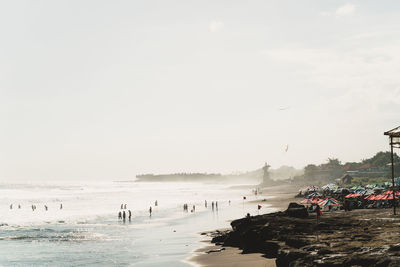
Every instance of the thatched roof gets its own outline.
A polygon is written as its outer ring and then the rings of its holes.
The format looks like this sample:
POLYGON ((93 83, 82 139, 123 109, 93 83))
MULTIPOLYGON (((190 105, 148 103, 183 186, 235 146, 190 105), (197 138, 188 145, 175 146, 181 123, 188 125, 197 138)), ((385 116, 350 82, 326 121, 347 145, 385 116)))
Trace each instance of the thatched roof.
POLYGON ((350 179, 350 180, 354 178, 348 174, 344 174, 341 178, 340 176, 340 180, 343 181, 345 180, 343 179, 350 179))

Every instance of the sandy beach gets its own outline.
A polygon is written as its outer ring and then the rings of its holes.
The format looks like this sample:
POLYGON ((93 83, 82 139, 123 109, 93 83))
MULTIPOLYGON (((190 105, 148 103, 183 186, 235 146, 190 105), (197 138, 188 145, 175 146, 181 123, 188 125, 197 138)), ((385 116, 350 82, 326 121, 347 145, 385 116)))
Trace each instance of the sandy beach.
MULTIPOLYGON (((275 259, 270 259, 266 258, 260 253, 243 254, 239 248, 217 246, 210 243, 211 239, 206 241, 209 245, 195 251, 196 255, 190 258, 188 261, 195 265, 199 266, 218 267, 216 266, 237 267, 247 266, 258 267, 271 267, 276 266, 275 259)), ((274 208, 278 211, 285 210, 290 202, 295 202, 296 200, 294 197, 298 191, 298 187, 290 185, 280 185, 278 186, 267 187, 261 189, 262 193, 257 200, 248 201, 245 205, 254 204, 264 205, 266 204, 270 207, 274 208)))

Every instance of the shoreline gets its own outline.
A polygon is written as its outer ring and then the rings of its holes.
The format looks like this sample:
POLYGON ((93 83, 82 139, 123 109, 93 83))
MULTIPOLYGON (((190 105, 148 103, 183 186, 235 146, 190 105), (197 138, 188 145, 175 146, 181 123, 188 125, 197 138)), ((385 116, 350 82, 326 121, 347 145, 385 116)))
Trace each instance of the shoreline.
MULTIPOLYGON (((257 253, 243 254, 241 250, 237 248, 211 244, 211 238, 208 234, 210 238, 201 242, 209 243, 201 248, 194 251, 194 255, 184 261, 196 266, 202 266, 215 267, 219 266, 234 267, 248 266, 257 267, 276 267, 275 258, 265 258, 262 253, 257 253)), ((262 193, 259 197, 260 199, 253 200, 246 202, 247 205, 251 204, 255 204, 259 205, 268 204, 268 208, 274 208, 273 212, 285 210, 290 202, 296 201, 295 196, 298 191, 298 187, 291 185, 280 185, 278 186, 274 186, 262 188, 262 193)))

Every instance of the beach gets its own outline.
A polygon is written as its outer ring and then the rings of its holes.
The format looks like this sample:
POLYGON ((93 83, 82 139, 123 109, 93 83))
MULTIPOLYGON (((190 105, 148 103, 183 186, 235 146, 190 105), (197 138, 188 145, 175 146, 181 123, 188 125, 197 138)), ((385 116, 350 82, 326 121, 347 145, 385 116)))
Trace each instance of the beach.
MULTIPOLYGON (((256 197, 251 195, 251 186, 232 188, 226 184, 178 183, 138 183, 127 181, 123 182, 98 182, 23 183, 19 184, 7 183, 0 183, 0 266, 41 266, 45 265, 62 266, 68 264, 90 266, 128 265, 141 266, 190 266, 194 264, 187 261, 197 249, 204 247, 206 237, 199 234, 201 232, 230 227, 229 222, 242 217, 248 212, 257 215, 257 205, 252 202, 256 197), (132 220, 118 220, 118 212, 128 211, 132 211, 132 220), (183 211, 183 204, 188 204, 189 208, 187 212, 183 211), (212 202, 218 202, 218 208, 212 209, 212 202), (242 198, 246 195, 249 197, 244 206, 242 198), (127 204, 127 209, 121 209, 121 204, 127 204), (149 206, 153 209, 151 218, 149 214, 149 206), (32 211, 32 205, 37 206, 36 210, 32 211), (209 201, 206 209, 205 200, 209 201), (153 205, 157 199, 158 206, 153 205), (195 212, 191 211, 195 205, 195 212)), ((264 205, 263 212, 271 212, 275 210, 264 205)))
MULTIPOLYGON (((221 266, 230 266, 239 267, 243 266, 264 267, 276 266, 275 259, 270 259, 263 257, 263 254, 259 253, 243 254, 240 249, 232 247, 223 247, 223 251, 220 246, 214 245, 210 243, 211 239, 211 238, 205 241, 207 245, 204 247, 195 251, 196 255, 190 258, 189 261, 194 263, 194 265, 214 267, 221 266), (216 251, 211 253, 210 251, 216 251)), ((296 200, 294 197, 298 191, 298 187, 289 185, 281 185, 277 186, 265 187, 261 189, 262 193, 257 199, 249 201, 246 205, 260 205, 262 206, 266 204, 275 211, 281 211, 285 210, 290 202, 295 202, 296 200)))

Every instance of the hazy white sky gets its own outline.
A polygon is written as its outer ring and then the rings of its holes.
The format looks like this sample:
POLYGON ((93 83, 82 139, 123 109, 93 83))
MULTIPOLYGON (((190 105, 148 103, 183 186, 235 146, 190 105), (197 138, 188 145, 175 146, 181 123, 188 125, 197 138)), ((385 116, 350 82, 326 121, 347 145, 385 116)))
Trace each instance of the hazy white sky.
POLYGON ((52 1, 0 1, 0 179, 129 179, 138 173, 197 172, 227 172, 260 168, 266 160, 275 168, 281 165, 303 166, 308 163, 322 163, 329 157, 338 157, 343 161, 356 161, 388 148, 388 140, 382 133, 400 124, 400 1, 341 1, 337 0, 249 1, 165 1, 52 1))

